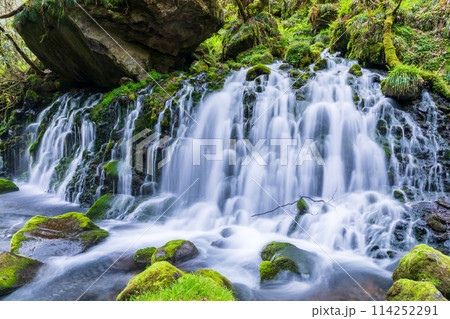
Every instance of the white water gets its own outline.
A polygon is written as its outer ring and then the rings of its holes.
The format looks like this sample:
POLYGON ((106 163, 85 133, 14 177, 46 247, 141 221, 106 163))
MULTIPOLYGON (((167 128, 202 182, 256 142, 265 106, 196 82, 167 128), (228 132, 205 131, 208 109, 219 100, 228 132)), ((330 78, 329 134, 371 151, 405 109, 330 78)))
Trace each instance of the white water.
MULTIPOLYGON (((391 132, 398 118, 405 117, 413 130, 419 132, 418 127, 406 113, 395 110, 391 101, 384 97, 371 72, 363 69, 363 76, 353 80, 353 86, 348 85, 351 62, 334 58, 329 60, 329 70, 321 71, 299 93, 289 89, 293 81, 276 64, 271 66, 272 74, 252 82, 245 82, 246 69, 235 73, 227 81, 223 90, 208 96, 194 110, 191 96, 192 87, 187 83, 177 103, 167 104, 173 114, 178 114, 179 124, 176 137, 171 145, 172 160, 162 168, 158 195, 140 201, 140 205, 129 214, 135 200, 131 198, 131 140, 142 100, 138 99, 135 109, 128 113, 125 122, 124 138, 116 157, 121 160, 119 176, 119 202, 115 216, 126 221, 111 220, 98 223, 112 233, 108 240, 84 254, 69 258, 54 258, 34 283, 10 295, 9 299, 35 299, 42 287, 52 287, 38 298, 75 299, 123 252, 131 246, 125 255, 128 260, 137 249, 150 246, 160 246, 170 240, 181 238, 193 241, 200 250, 200 256, 180 267, 184 269, 211 268, 221 273, 247 293, 247 299, 279 299, 283 300, 338 299, 346 292, 353 299, 369 298, 340 267, 344 269, 377 299, 383 298, 385 290, 389 285, 392 269, 402 254, 416 243, 408 223, 403 242, 394 241, 393 233, 407 209, 391 196, 392 189, 389 185, 388 169, 395 165, 395 159, 385 162, 385 153, 377 140, 376 131, 377 121, 391 114, 391 121, 387 126, 389 147, 395 147, 391 132), (302 249, 315 252, 319 256, 313 276, 305 281, 298 278, 282 278, 274 283, 259 284, 258 268, 261 261, 259 253, 266 244, 273 240, 290 242, 302 249), (193 142, 201 139, 220 139, 225 150, 223 160, 207 161, 203 155, 217 152, 214 147, 203 147, 200 165, 193 165, 193 142), (295 204, 263 216, 251 217, 297 199, 302 195, 324 200, 330 204, 309 202, 310 213, 300 218, 297 226, 292 222, 296 214, 295 204), (298 155, 307 140, 314 140, 324 163, 314 160, 313 148, 308 147, 303 155, 303 165, 299 165, 298 155), (259 150, 263 164, 252 156, 244 143, 246 137, 253 146, 263 141, 259 150), (270 139, 291 139, 286 157, 279 145, 270 145, 270 139), (243 104, 244 96, 255 93, 256 101, 250 107, 243 104), (70 277, 81 272, 88 282, 80 282, 70 277), (356 92, 361 100, 356 105, 353 98, 356 92), (229 158, 235 159, 236 165, 229 165, 229 158), (297 100, 296 93, 302 94, 303 99, 297 100), (394 259, 386 258, 393 251, 394 259), (238 140, 235 147, 230 139, 238 140), (149 221, 140 224, 136 220, 149 221)), ((54 143, 42 142, 37 161, 40 173, 33 167, 31 181, 45 188, 63 151, 56 146, 57 155, 46 159, 45 154, 59 143, 55 130, 61 126, 60 133, 69 131, 70 115, 54 116, 46 134, 54 143)), ((88 298, 113 299, 131 276, 116 265, 109 275, 93 287, 88 298)), ((411 166, 404 171, 398 162, 394 176, 396 188, 413 181, 411 166)), ((400 141, 413 162, 416 137, 400 141)), ((157 168, 156 153, 151 156, 147 167, 157 168)), ((424 137, 421 143, 435 149, 438 145, 427 142, 429 137, 424 137)), ((431 176, 430 184, 442 185, 437 176, 431 176)), ((423 102, 433 108, 433 103, 425 93, 423 102)), ((57 112, 63 112, 66 107, 76 112, 77 107, 70 108, 67 103, 57 112)), ((150 147, 148 152, 156 152, 157 147, 150 147)), ((418 187, 423 194, 428 190, 424 187, 418 187)))

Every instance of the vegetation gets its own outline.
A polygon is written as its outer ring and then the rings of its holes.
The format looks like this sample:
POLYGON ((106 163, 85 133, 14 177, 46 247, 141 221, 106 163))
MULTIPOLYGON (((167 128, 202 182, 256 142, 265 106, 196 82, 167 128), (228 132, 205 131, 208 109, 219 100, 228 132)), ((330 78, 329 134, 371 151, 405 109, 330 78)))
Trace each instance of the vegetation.
POLYGON ((145 268, 150 265, 151 265, 151 258, 154 253, 157 249, 154 247, 147 247, 149 248, 140 249, 134 254, 133 259, 134 263, 139 267, 145 268))
POLYGON ((92 220, 99 220, 103 219, 105 214, 112 208, 111 204, 114 199, 114 195, 110 194, 106 194, 96 201, 92 207, 86 212, 86 217, 87 217, 92 220))
POLYGON ((394 283, 387 293, 386 301, 448 301, 443 296, 436 288, 432 283, 428 282, 419 282, 407 279, 400 279, 394 283))
POLYGON ((388 76, 382 84, 382 89, 384 94, 391 97, 408 100, 416 99, 420 94, 424 85, 424 81, 421 75, 421 73, 417 68, 409 66, 402 64, 398 64, 394 69, 389 72, 388 76))
POLYGON ((0 194, 2 194, 12 192, 19 191, 19 188, 12 182, 8 180, 2 179, 0 179, 0 194))
POLYGON ((43 264, 36 260, 26 257, 7 252, 0 253, 0 296, 9 293, 14 290, 22 286, 32 279, 41 265, 43 264))

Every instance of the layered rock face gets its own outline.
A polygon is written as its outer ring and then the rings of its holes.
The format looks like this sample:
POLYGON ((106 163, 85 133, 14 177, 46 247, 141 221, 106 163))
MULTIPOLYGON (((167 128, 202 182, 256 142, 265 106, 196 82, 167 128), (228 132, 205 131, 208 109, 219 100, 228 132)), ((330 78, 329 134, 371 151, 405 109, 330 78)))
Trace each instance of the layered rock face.
POLYGON ((28 46, 44 65, 59 74, 80 83, 105 87, 115 87, 123 77, 139 78, 146 75, 145 70, 155 69, 159 72, 166 72, 173 68, 178 68, 190 62, 190 56, 200 43, 220 29, 223 22, 222 9, 216 0, 161 0, 155 1, 139 0, 115 1, 115 6, 99 4, 85 4, 80 0, 72 5, 63 7, 43 7, 37 8, 31 4, 16 20, 16 27, 28 46))

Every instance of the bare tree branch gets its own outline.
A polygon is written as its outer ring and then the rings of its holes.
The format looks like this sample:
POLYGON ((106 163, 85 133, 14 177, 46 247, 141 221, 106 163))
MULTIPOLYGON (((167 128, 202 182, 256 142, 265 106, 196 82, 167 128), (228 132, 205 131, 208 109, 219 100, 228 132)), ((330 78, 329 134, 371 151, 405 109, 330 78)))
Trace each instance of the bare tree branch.
POLYGON ((22 11, 26 7, 26 3, 24 3, 16 9, 12 11, 2 15, 0 15, 0 19, 6 19, 14 16, 22 11))

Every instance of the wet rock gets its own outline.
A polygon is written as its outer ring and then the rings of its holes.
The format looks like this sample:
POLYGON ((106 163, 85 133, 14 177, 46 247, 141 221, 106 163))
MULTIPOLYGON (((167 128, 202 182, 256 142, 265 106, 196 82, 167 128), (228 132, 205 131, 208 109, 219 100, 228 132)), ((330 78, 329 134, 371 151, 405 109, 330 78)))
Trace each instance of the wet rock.
POLYGON ((157 249, 154 247, 149 247, 147 248, 141 249, 137 251, 136 252, 133 257, 133 260, 136 266, 140 268, 145 268, 150 265, 151 265, 151 258, 154 253, 157 249))
POLYGON ((358 64, 354 64, 351 68, 350 66, 349 73, 350 73, 356 76, 360 76, 362 75, 361 66, 358 64))
POLYGON ((39 269, 43 265, 40 261, 8 252, 4 252, 0 254, 0 296, 9 293, 31 281, 34 277, 39 269))
POLYGON ((167 261, 173 264, 180 263, 194 258, 198 256, 199 252, 196 246, 192 242, 184 240, 175 240, 167 243, 163 246, 157 249, 152 256, 151 260, 152 264, 161 261, 167 261))
POLYGON ((447 301, 441 293, 436 288, 431 282, 419 282, 411 280, 405 279, 400 280, 396 281, 387 293, 386 301, 447 301))
POLYGON ((19 191, 19 188, 12 182, 8 180, 4 179, 0 179, 0 194, 2 194, 19 191))
POLYGON ((114 199, 114 195, 110 194, 106 194, 96 201, 91 208, 87 211, 86 216, 92 220, 99 220, 103 219, 105 215, 112 207, 112 202, 114 199))
POLYGON ((259 64, 248 70, 248 71, 246 75, 246 80, 248 81, 252 81, 256 79, 258 77, 262 75, 270 75, 271 71, 267 66, 260 64, 259 64))
POLYGON ((432 283, 446 298, 450 298, 450 257, 449 257, 434 249, 426 245, 418 245, 408 254, 403 257, 394 272, 392 277, 394 281, 402 279, 408 279, 416 281, 426 281, 432 283))
POLYGON ((68 213, 67 214, 54 217, 36 216, 29 220, 22 229, 17 232, 12 238, 10 247, 12 252, 44 261, 49 258, 55 256, 73 256, 81 253, 104 240, 110 234, 106 231, 101 229, 82 213, 68 213))
POLYGON ((230 290, 233 290, 233 286, 231 282, 225 277, 219 273, 213 270, 209 269, 200 269, 195 272, 196 275, 201 275, 212 279, 220 285, 230 290))

